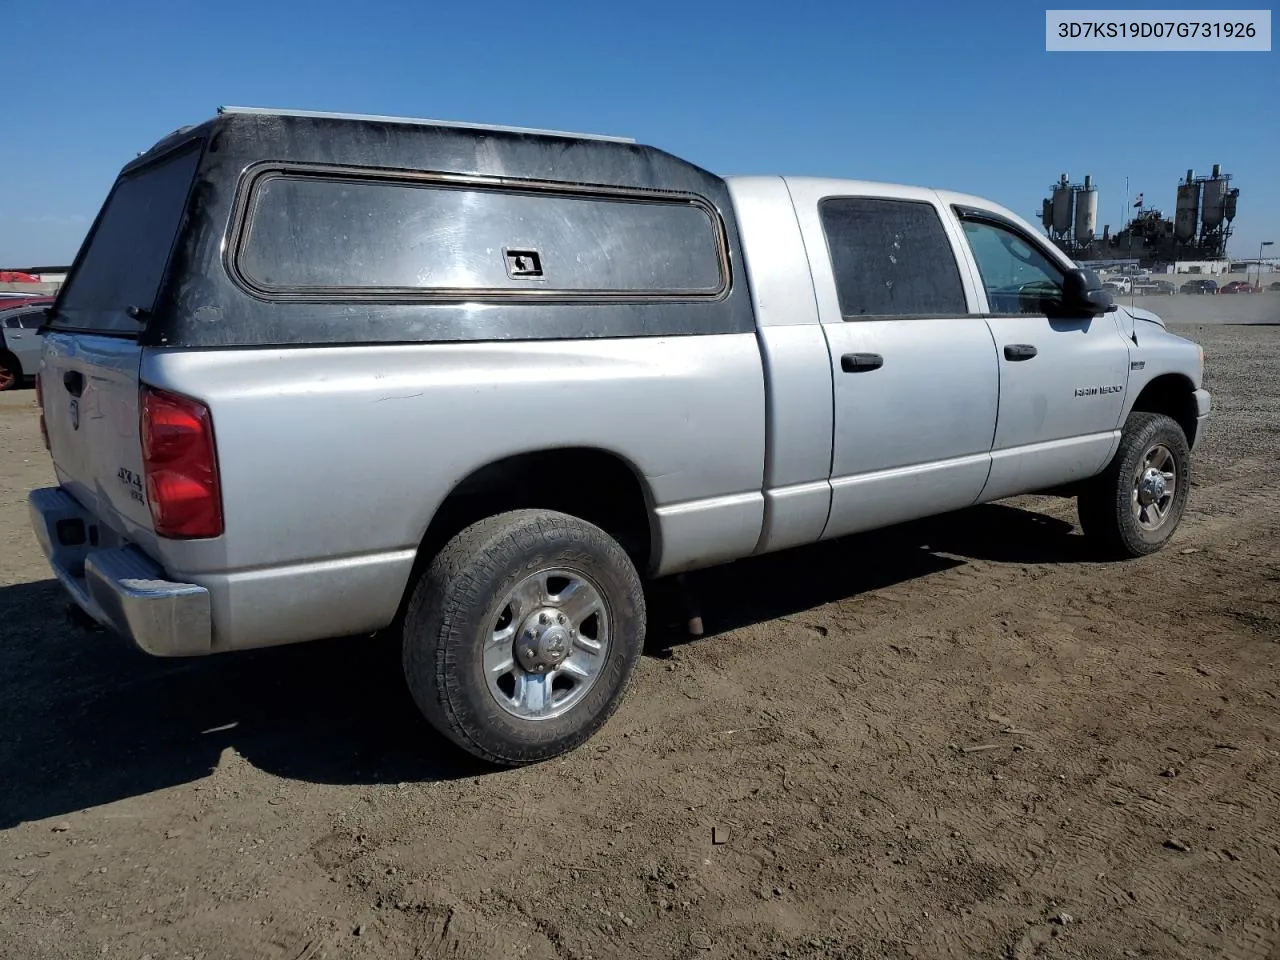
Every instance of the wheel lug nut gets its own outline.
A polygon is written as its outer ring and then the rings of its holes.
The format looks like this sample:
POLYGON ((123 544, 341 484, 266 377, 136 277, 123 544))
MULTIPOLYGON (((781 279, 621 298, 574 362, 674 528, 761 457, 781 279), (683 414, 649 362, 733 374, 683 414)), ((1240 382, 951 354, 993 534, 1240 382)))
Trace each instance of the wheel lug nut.
POLYGON ((567 623, 567 619, 565 615, 561 614, 557 617, 558 624, 563 625, 567 623))
POLYGON ((544 613, 539 615, 539 623, 544 625, 549 624, 550 620, 548 614, 544 613))

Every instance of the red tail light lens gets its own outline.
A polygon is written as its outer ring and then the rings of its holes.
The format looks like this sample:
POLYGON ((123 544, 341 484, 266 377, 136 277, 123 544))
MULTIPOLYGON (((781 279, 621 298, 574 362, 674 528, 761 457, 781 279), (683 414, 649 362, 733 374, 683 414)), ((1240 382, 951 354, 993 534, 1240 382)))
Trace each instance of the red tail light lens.
POLYGON ((42 439, 45 447, 47 451, 51 451, 51 447, 44 412, 42 387, 41 380, 41 375, 38 371, 35 378, 36 403, 40 409, 39 422, 42 439))
POLYGON ((142 396, 141 435, 146 488, 155 531, 160 536, 178 539, 211 538, 220 536, 224 530, 221 494, 212 421, 208 408, 200 402, 151 387, 144 387, 142 396))

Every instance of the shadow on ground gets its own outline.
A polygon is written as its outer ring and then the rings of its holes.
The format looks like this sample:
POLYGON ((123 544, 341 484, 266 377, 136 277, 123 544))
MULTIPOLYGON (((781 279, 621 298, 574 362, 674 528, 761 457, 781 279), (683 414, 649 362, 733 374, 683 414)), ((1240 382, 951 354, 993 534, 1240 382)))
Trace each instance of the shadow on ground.
MULTIPOLYGON (((54 580, 0 587, 0 829, 142 794, 207 777, 228 745, 259 768, 284 777, 313 782, 350 784, 440 780, 480 774, 486 770, 433 733, 414 707, 401 679, 398 648, 388 639, 357 638, 190 660, 154 660, 109 634, 82 634, 64 624, 64 596, 54 580)), ((944 570, 972 558, 1018 563, 1059 563, 1092 559, 1066 522, 995 504, 944 517, 701 572, 690 578, 711 635, 944 570)), ((669 583, 653 587, 648 650, 656 656, 685 639, 680 605, 669 583)))
MULTIPOLYGON (((1007 505, 989 504, 963 511, 689 574, 687 579, 696 610, 702 615, 705 637, 770 620, 952 568, 970 560, 1023 564, 1048 564, 1091 561, 1099 559, 1090 542, 1075 533, 1071 523, 1007 505)), ((665 648, 689 641, 685 626, 687 608, 674 583, 666 581, 652 590, 649 653, 661 656, 665 648)))

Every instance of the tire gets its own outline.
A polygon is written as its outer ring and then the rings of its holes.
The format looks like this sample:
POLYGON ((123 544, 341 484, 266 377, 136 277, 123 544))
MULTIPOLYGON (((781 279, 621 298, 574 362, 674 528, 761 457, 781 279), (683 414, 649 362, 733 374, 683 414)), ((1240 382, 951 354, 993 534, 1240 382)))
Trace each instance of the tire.
POLYGON ((646 610, 642 584, 633 563, 621 547, 600 528, 570 515, 544 510, 517 510, 487 518, 461 531, 436 556, 414 586, 402 628, 402 658, 406 680, 416 703, 432 727, 468 752, 494 765, 514 766, 546 760, 571 751, 596 734, 621 703, 643 650, 646 610), (497 673, 509 659, 509 671, 497 673))
POLYGON ((1112 554, 1132 558, 1148 555, 1160 550, 1173 535, 1185 511, 1190 488, 1190 451, 1186 437, 1179 425, 1169 417, 1161 414, 1134 412, 1126 420, 1118 450, 1105 470, 1087 485, 1078 498, 1077 507, 1082 530, 1112 554), (1160 484, 1141 486, 1140 481, 1151 468, 1162 474, 1160 484), (1146 505, 1141 501, 1154 497, 1152 505, 1146 505))
POLYGON ((0 351, 0 392, 14 388, 23 381, 21 367, 16 357, 4 351, 0 351))

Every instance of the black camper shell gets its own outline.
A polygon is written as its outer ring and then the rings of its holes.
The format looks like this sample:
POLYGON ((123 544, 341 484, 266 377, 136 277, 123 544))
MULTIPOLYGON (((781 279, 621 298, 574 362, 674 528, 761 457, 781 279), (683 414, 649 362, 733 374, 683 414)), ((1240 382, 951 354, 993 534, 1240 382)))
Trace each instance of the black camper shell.
POLYGON ((614 138, 411 120, 224 108, 212 120, 174 132, 123 168, 85 240, 51 314, 51 329, 137 338, 144 345, 195 348, 729 334, 752 331, 753 317, 730 195, 723 179, 658 149, 614 138))

